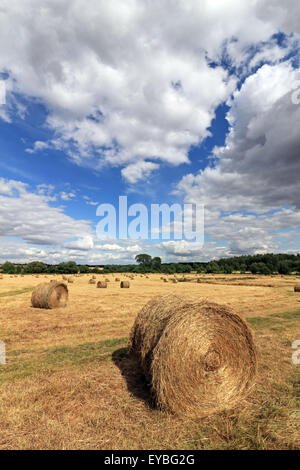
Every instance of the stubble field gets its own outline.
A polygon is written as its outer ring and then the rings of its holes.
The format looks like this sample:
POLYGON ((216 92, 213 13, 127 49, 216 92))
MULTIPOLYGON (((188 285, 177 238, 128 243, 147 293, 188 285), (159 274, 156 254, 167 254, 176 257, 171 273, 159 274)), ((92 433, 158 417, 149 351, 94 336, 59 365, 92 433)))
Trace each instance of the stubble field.
POLYGON ((6 344, 6 365, 0 365, 0 449, 300 449, 300 365, 292 364, 292 343, 300 338, 300 293, 293 293, 297 278, 292 276, 208 275, 177 275, 178 283, 171 283, 172 276, 165 276, 170 282, 163 282, 160 275, 136 276, 128 289, 121 289, 115 278, 128 279, 120 274, 96 275, 97 279, 110 278, 108 289, 97 289, 95 285, 88 284, 89 275, 73 277, 74 283, 68 284, 69 300, 67 308, 48 310, 31 308, 32 289, 39 283, 57 279, 61 280, 61 276, 37 276, 12 277, 5 274, 0 282, 0 339, 6 344), (136 315, 142 306, 154 296, 163 293, 193 296, 229 306, 246 320, 253 332, 258 351, 258 377, 253 391, 237 408, 200 420, 174 416, 152 408, 140 368, 134 359, 127 356, 126 347, 130 330, 136 315))

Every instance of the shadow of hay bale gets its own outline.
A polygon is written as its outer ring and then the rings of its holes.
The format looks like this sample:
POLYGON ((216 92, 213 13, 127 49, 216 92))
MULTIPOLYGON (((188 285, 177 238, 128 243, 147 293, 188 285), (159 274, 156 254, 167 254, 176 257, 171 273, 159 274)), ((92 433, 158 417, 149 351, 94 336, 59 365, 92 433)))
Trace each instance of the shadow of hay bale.
POLYGON ((139 399, 144 401, 151 409, 156 409, 155 401, 150 388, 147 383, 142 369, 136 357, 130 356, 128 354, 128 348, 120 348, 112 353, 112 359, 115 365, 120 369, 121 375, 125 378, 127 386, 128 391, 135 397, 139 399))

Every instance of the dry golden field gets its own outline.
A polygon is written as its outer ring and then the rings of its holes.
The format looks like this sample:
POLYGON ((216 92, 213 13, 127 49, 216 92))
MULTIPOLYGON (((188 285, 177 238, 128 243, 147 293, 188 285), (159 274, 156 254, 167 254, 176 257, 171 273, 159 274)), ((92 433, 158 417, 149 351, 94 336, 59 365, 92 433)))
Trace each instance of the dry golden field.
MULTIPOLYGON (((68 306, 64 309, 44 310, 31 308, 31 293, 35 285, 53 279, 61 280, 61 276, 36 276, 12 277, 5 274, 0 282, 0 339, 6 343, 7 363, 0 366, 0 449, 300 449, 300 366, 292 363, 292 342, 300 339, 300 293, 294 293, 293 287, 297 281, 296 277, 236 275, 185 275, 186 282, 162 282, 161 275, 135 276, 129 289, 121 289, 114 278, 129 279, 122 274, 96 275, 97 280, 109 278, 108 289, 99 289, 87 283, 91 275, 73 276, 74 283, 68 284, 69 294, 68 306), (230 306, 245 319, 252 329, 257 347, 259 364, 257 383, 251 395, 235 409, 200 420, 179 418, 151 408, 149 397, 140 369, 135 360, 126 355, 126 346, 131 326, 140 308, 154 295, 172 292, 205 299, 230 306), (202 283, 195 283, 198 276, 202 283)), ((182 280, 183 275, 176 275, 177 279, 182 280)))

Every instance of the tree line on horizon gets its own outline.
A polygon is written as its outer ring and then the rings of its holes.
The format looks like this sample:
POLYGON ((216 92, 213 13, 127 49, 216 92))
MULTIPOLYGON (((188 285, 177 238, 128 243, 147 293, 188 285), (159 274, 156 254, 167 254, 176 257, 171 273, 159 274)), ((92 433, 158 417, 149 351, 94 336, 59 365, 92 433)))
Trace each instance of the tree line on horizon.
POLYGON ((79 265, 73 261, 63 262, 56 265, 50 265, 36 260, 25 265, 19 265, 6 261, 2 266, 2 273, 13 274, 51 274, 106 273, 123 272, 138 273, 142 274, 147 273, 161 273, 165 274, 186 273, 194 272, 206 274, 230 274, 234 272, 269 275, 267 274, 280 274, 287 275, 293 273, 300 274, 300 254, 295 255, 287 254, 270 254, 246 255, 229 258, 224 258, 207 262, 192 262, 162 263, 159 257, 152 257, 147 254, 139 254, 134 258, 138 264, 118 265, 106 265, 102 267, 93 267, 86 265, 79 265))

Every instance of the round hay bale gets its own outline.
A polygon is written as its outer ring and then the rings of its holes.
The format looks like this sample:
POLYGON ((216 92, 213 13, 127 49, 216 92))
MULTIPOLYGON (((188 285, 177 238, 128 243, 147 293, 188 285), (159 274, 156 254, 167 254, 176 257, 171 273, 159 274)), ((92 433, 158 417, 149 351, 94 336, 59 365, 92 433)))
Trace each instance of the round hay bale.
POLYGON ((74 280, 70 278, 68 279, 68 283, 74 283, 74 280))
POLYGON ((197 281, 197 283, 201 283, 201 279, 198 278, 197 281))
POLYGON ((62 277, 63 280, 67 280, 68 279, 64 274, 62 277))
POLYGON ((105 281, 106 282, 110 282, 110 279, 106 278, 105 281))
POLYGON ((253 384, 256 373, 256 352, 251 332, 245 322, 227 307, 204 301, 196 301, 183 297, 171 295, 156 297, 146 304, 137 316, 130 335, 129 352, 135 354, 140 362, 158 407, 176 414, 195 417, 202 417, 224 409, 231 408, 248 393, 253 384))
POLYGON ((97 286, 97 288, 107 288, 107 283, 103 281, 98 281, 97 286))
POLYGON ((120 286, 122 288, 129 288, 130 286, 130 285, 129 281, 121 281, 120 286))
POLYGON ((294 292, 300 292, 300 285, 295 285, 294 288, 294 292))
POLYGON ((94 279, 90 279, 89 282, 89 284, 96 284, 96 280, 94 279))
POLYGON ((92 279, 96 279, 96 276, 94 275, 93 274, 92 279))
POLYGON ((44 283, 37 285, 32 294, 31 301, 33 307, 38 308, 42 308, 49 309, 65 307, 67 305, 68 297, 68 290, 66 284, 52 281, 48 283, 44 283))
POLYGON ((120 282, 120 279, 119 278, 115 278, 115 279, 116 282, 120 282))

